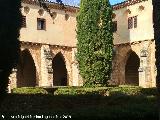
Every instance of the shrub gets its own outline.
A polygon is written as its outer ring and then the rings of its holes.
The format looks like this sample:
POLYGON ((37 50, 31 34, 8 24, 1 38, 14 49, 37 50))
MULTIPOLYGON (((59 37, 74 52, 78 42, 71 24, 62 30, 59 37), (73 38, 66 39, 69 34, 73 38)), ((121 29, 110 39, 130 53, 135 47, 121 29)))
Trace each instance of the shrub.
MULTIPOLYGON (((91 88, 79 87, 75 87, 59 88, 53 92, 52 93, 52 94, 57 95, 68 95, 72 96, 81 95, 89 95, 94 96, 92 95, 109 96, 127 96, 132 95, 130 96, 139 95, 150 96, 154 96, 158 93, 157 92, 155 88, 144 88, 133 86, 125 86, 121 87, 101 87, 91 88)), ((48 94, 47 90, 45 88, 35 87, 23 87, 21 88, 15 88, 11 91, 14 93, 21 94, 48 94)), ((49 93, 51 93, 50 91, 49 93)))
POLYGON ((42 88, 34 87, 23 87, 21 88, 16 88, 12 89, 12 93, 19 94, 47 94, 48 92, 42 88))
POLYGON ((127 86, 129 87, 125 86, 127 87, 103 87, 89 88, 77 87, 79 88, 72 87, 74 88, 70 87, 72 88, 60 88, 57 90, 56 90, 54 94, 57 95, 99 95, 103 96, 116 95, 120 94, 123 95, 139 95, 144 93, 142 93, 143 89, 140 87, 133 87, 127 86))
POLYGON ((110 91, 110 94, 113 95, 120 94, 133 95, 140 95, 141 93, 142 88, 140 87, 114 87, 116 88, 112 88, 110 91))

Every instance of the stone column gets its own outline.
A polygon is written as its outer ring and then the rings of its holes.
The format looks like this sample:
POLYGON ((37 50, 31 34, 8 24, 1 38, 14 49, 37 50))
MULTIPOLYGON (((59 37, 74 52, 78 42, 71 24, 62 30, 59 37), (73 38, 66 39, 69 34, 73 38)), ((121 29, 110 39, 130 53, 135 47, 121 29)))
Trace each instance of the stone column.
POLYGON ((144 87, 146 87, 145 81, 146 79, 146 73, 144 67, 139 67, 138 72, 139 70, 139 86, 144 87))
POLYGON ((142 51, 141 49, 140 60, 139 75, 139 86, 144 87, 144 88, 148 87, 147 84, 148 80, 149 80, 148 76, 149 70, 147 60, 147 51, 143 49, 142 51))
POLYGON ((47 45, 42 45, 41 52, 41 77, 42 75, 41 79, 40 86, 48 87, 52 87, 53 85, 53 77, 52 62, 52 57, 49 46, 47 45))
POLYGON ((15 69, 12 69, 12 73, 10 74, 9 79, 8 91, 10 94, 12 89, 17 87, 17 69, 13 68, 15 69))
POLYGON ((78 66, 78 62, 76 61, 76 57, 75 57, 77 50, 77 48, 72 48, 72 74, 73 78, 72 76, 73 81, 72 82, 72 86, 82 86, 83 84, 82 78, 80 76, 78 66))

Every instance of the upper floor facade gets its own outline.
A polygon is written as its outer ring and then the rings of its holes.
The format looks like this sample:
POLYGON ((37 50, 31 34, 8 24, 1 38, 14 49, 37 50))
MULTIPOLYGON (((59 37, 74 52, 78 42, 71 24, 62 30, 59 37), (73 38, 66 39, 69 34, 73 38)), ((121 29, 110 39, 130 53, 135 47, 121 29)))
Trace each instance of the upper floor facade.
POLYGON ((64 6, 64 8, 58 4, 54 3, 50 3, 48 4, 50 11, 50 13, 43 9, 43 7, 40 7, 39 2, 38 4, 37 0, 22 0, 22 5, 21 12, 22 10, 23 20, 22 27, 20 31, 20 41, 28 42, 39 43, 55 45, 66 46, 75 47, 76 45, 76 14, 78 9, 76 7, 68 6, 64 6))
POLYGON ((113 20, 115 29, 114 34, 114 44, 119 44, 131 42, 147 40, 150 40, 154 38, 153 25, 153 16, 152 18, 153 11, 152 0, 148 0, 144 1, 140 0, 128 0, 128 1, 121 3, 118 4, 113 6, 113 20))
MULTIPOLYGON (((40 6, 36 0, 22 0, 22 5, 23 25, 22 29, 20 31, 20 40, 26 42, 41 43, 55 45, 65 46, 76 47, 77 40, 76 37, 76 16, 79 9, 80 8, 64 5, 66 6, 62 6, 58 4, 54 3, 48 3, 49 9, 50 9, 50 13, 45 10, 41 7, 40 6)), ((153 22, 152 13, 153 11, 152 0, 129 0, 122 3, 117 4, 113 6, 113 11, 114 33, 114 39, 113 43, 116 44, 121 44, 130 42, 147 40, 152 39, 154 38, 153 31, 153 22)))

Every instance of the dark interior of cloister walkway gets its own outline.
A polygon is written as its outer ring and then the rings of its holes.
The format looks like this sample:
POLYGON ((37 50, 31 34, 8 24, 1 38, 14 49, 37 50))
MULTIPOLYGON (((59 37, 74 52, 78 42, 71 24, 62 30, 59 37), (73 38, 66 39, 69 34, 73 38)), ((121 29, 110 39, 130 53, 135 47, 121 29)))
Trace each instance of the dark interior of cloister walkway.
MULTIPOLYGON (((37 83, 38 83, 36 79, 36 69, 34 61, 32 56, 29 50, 28 49, 24 49, 26 50, 21 51, 21 53, 18 66, 17 67, 17 87, 34 87, 38 85, 37 83)), ((66 86, 68 85, 67 80, 67 71, 66 67, 65 60, 61 52, 59 52, 59 53, 55 55, 52 61, 53 77, 53 86, 66 86)))
POLYGON ((61 52, 59 53, 54 57, 52 62, 53 74, 53 86, 67 86, 67 71, 66 67, 65 60, 61 52))
POLYGON ((129 55, 128 59, 126 63, 125 70, 125 84, 138 85, 139 85, 139 74, 138 70, 140 65, 140 60, 138 56, 135 52, 131 51, 129 55))
MULTIPOLYGON (((17 87, 33 87, 38 86, 38 83, 36 79, 36 69, 34 61, 32 56, 29 50, 28 49, 24 49, 26 50, 21 51, 21 53, 18 66, 17 67, 17 87)), ((66 66, 65 59, 62 53, 60 52, 54 56, 52 60, 53 78, 53 86, 67 86, 68 84, 68 76, 66 66)), ((140 65, 140 60, 138 56, 135 52, 131 51, 130 53, 129 51, 129 55, 125 65, 125 84, 135 85, 139 85, 139 74, 138 70, 140 65)))
POLYGON ((17 87, 35 87, 36 85, 36 69, 34 61, 28 49, 26 49, 22 51, 20 56, 19 63, 17 67, 17 87))

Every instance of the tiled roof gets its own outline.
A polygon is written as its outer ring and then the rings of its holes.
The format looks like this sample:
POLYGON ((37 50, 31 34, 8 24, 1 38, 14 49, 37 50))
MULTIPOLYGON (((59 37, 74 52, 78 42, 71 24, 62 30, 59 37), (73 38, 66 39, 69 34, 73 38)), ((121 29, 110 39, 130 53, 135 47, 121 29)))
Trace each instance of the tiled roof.
POLYGON ((48 1, 57 3, 57 1, 62 1, 63 4, 66 5, 78 7, 80 5, 78 5, 80 1, 81 0, 48 0, 48 1))
POLYGON ((113 10, 115 10, 123 8, 127 6, 130 6, 135 4, 138 3, 145 1, 149 1, 147 0, 128 0, 114 5, 113 6, 113 10))
MULTIPOLYGON (((45 2, 49 7, 50 8, 54 9, 58 9, 62 10, 63 8, 64 11, 75 12, 79 11, 79 7, 77 6, 73 6, 65 4, 66 5, 62 5, 52 1, 44 0, 45 2)), ((112 6, 113 8, 113 10, 117 10, 125 7, 128 6, 135 5, 133 4, 139 3, 145 1, 149 1, 147 0, 126 0, 126 1, 116 4, 112 6)), ((39 5, 39 4, 38 0, 22 0, 23 3, 31 4, 35 5, 39 5)))
MULTIPOLYGON (((71 12, 77 12, 79 9, 79 7, 72 6, 66 5, 62 5, 54 2, 50 2, 46 0, 44 0, 47 6, 49 6, 49 8, 53 9, 57 9, 71 12)), ((38 0, 22 0, 23 3, 35 5, 39 5, 39 4, 38 0)))

